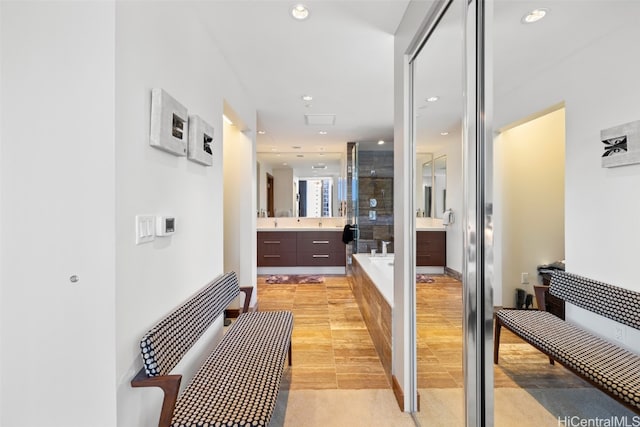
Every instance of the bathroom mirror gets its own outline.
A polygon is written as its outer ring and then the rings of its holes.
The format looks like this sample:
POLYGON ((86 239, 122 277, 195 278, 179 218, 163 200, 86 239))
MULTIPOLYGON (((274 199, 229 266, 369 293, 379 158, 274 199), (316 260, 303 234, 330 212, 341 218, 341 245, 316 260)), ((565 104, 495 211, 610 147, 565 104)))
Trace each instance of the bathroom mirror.
POLYGON ((344 152, 280 152, 257 152, 258 216, 281 217, 343 217, 346 213, 346 169, 344 152))
POLYGON ((432 212, 433 200, 433 194, 432 190, 433 186, 433 153, 416 153, 416 192, 415 196, 416 216, 419 217, 430 217, 434 214, 432 212))
POLYGON ((433 173, 433 185, 432 198, 433 216, 436 218, 443 218, 444 211, 447 209, 446 195, 447 191, 446 156, 437 157, 433 162, 433 168, 431 168, 433 173))

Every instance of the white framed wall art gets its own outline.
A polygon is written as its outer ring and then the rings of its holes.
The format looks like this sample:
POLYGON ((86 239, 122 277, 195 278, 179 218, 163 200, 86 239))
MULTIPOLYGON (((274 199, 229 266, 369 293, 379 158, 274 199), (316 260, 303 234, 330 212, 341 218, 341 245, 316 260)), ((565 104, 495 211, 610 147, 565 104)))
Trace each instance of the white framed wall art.
POLYGON ((153 88, 152 92, 151 115, 150 145, 154 147, 178 156, 187 156, 188 123, 188 109, 181 104, 161 88, 153 88))
POLYGON ((189 121, 188 159, 207 166, 211 166, 213 163, 213 158, 214 128, 197 115, 190 115, 189 121))

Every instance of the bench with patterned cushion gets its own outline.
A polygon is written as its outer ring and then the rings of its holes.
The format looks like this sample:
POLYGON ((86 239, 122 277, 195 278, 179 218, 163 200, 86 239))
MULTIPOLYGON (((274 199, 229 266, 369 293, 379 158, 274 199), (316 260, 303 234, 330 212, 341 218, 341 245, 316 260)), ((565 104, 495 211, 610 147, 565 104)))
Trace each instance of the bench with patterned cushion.
POLYGON ((231 272, 216 279, 170 313, 148 332, 141 340, 143 367, 130 384, 134 387, 160 387, 165 393, 159 422, 159 426, 206 426, 210 427, 233 425, 249 426, 268 425, 274 409, 287 356, 291 365, 291 336, 293 325, 293 314, 288 311, 243 313, 232 325, 222 339, 197 372, 182 394, 178 396, 181 375, 169 375, 171 371, 211 324, 239 294, 242 289, 238 285, 236 273, 231 272))
MULTIPOLYGON (((545 311, 502 309, 496 312, 496 320, 494 344, 494 364, 498 363, 501 326, 505 327, 544 353, 548 355, 551 363, 557 361, 636 412, 640 414, 640 355, 618 346, 556 316, 545 311)), ((569 273, 558 271, 552 277, 549 292, 554 295, 577 306, 640 330, 640 293, 599 282, 569 273)))

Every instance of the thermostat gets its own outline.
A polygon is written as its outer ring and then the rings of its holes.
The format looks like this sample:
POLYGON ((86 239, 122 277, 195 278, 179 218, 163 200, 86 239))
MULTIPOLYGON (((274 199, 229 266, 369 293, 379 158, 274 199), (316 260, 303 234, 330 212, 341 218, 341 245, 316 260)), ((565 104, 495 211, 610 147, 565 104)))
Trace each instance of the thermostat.
POLYGON ((175 231, 175 217, 162 216, 158 216, 156 222, 156 236, 167 236, 173 234, 175 231))

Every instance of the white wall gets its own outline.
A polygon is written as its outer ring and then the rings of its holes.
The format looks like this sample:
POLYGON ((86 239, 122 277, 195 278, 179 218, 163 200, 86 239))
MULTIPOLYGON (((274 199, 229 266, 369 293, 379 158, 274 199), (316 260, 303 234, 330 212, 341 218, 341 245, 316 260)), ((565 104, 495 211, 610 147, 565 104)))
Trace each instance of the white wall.
POLYGON ((222 128, 223 100, 227 101, 247 124, 255 119, 255 112, 240 84, 205 30, 198 15, 189 6, 179 2, 118 2, 116 8, 116 199, 117 337, 116 341, 117 367, 118 426, 150 426, 157 422, 161 391, 150 389, 132 389, 128 383, 141 366, 138 343, 143 333, 171 309, 223 271, 223 207, 222 128), (214 127, 213 166, 207 167, 150 147, 148 141, 150 118, 150 92, 153 87, 161 87, 194 113, 199 115, 214 127), (134 217, 138 214, 162 214, 176 215, 177 229, 172 237, 155 239, 154 243, 136 246, 134 240, 134 217))
POLYGON ((501 299, 496 305, 515 307, 515 289, 520 288, 534 295, 533 285, 538 284, 537 266, 564 259, 565 236, 564 227, 565 110, 562 108, 502 132, 494 140, 494 183, 496 187, 494 201, 496 216, 495 244, 501 246, 501 263, 495 267, 501 269, 501 283, 496 283, 496 300, 501 299), (524 271, 529 274, 529 284, 521 284, 521 275, 524 271))
POLYGON ((2 325, 0 354, 1 398, 0 425, 8 427, 35 426, 116 426, 115 371, 115 313, 114 104, 114 2, 12 2, 4 1, 0 3, 2 64, 1 73, 1 96, 2 121, 0 153, 0 275, 0 321, 2 325), (70 275, 79 275, 78 283, 70 283, 70 275))
POLYGON ((449 134, 445 143, 441 151, 434 153, 434 160, 442 156, 446 156, 446 197, 447 209, 451 209, 454 214, 454 222, 446 227, 447 251, 446 263, 448 268, 462 274, 463 252, 463 236, 462 221, 463 217, 462 158, 462 138, 461 129, 457 129, 449 134))
MULTIPOLYGON (((255 196, 256 191, 255 148, 255 139, 251 138, 252 132, 241 132, 237 126, 224 124, 224 262, 224 271, 236 271, 241 286, 249 286, 256 287, 257 269, 256 208, 256 200, 255 196)), ((257 292, 253 291, 251 306, 257 301, 257 292)), ((255 116, 252 123, 255 129, 255 116)))
POLYGON ((394 304, 392 328, 393 341, 392 345, 393 361, 392 371, 405 395, 405 410, 410 410, 408 395, 415 373, 410 370, 410 350, 416 346, 409 336, 411 317, 410 293, 413 289, 404 285, 410 280, 412 246, 407 238, 411 233, 411 222, 415 221, 414 205, 411 201, 414 197, 411 183, 414 179, 415 162, 409 152, 415 150, 409 139, 409 112, 405 107, 406 100, 409 99, 409 71, 406 53, 413 38, 426 16, 433 2, 429 1, 411 1, 396 32, 394 42, 394 248, 395 255, 394 282, 394 304))
MULTIPOLYGON (((620 16, 606 16, 615 22, 615 29, 594 40, 586 47, 548 68, 540 70, 523 85, 496 99, 495 115, 497 128, 562 101, 566 107, 565 252, 568 271, 640 292, 640 283, 637 279, 637 243, 640 239, 640 198, 636 197, 640 183, 640 164, 607 169, 601 167, 602 144, 600 140, 600 130, 639 119, 637 80, 640 70, 640 57, 628 53, 634 50, 634 41, 640 39, 640 28, 634 22, 640 11, 640 3, 628 2, 620 16), (622 60, 625 66, 611 68, 622 60)), ((603 18, 611 10, 607 2, 601 2, 603 18)))

